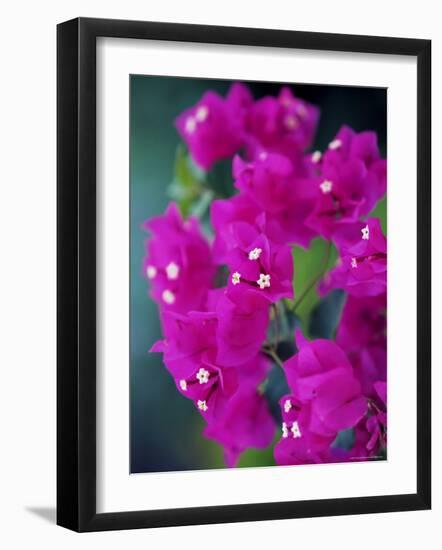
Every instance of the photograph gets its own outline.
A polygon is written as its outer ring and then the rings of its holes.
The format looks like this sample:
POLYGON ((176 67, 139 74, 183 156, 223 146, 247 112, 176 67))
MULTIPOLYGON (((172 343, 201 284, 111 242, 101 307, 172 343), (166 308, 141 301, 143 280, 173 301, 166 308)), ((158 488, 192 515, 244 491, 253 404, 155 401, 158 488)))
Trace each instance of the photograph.
POLYGON ((442 402, 436 389, 442 387, 442 305, 441 216, 437 215, 442 199, 442 138, 439 101, 442 94, 442 37, 435 2, 395 4, 373 0, 362 8, 353 1, 301 3, 276 0, 272 5, 194 0, 157 2, 81 0, 31 2, 5 3, 2 33, 4 85, 0 87, 3 135, 1 223, 2 245, 2 394, 1 513, 0 549, 27 550, 41 540, 45 550, 98 549, 235 550, 243 540, 253 550, 272 550, 277 546, 374 550, 379 547, 432 550, 441 533, 442 505, 438 464, 442 463, 442 402))
POLYGON ((130 474, 230 468, 294 466, 387 460, 387 88, 323 85, 301 82, 235 81, 130 74, 130 82, 130 474))

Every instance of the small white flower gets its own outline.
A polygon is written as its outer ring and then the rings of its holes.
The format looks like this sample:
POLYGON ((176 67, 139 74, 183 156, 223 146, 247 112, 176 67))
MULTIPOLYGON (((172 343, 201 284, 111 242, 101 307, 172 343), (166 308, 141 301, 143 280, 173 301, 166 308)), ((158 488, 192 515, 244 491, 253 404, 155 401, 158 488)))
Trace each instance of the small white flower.
POLYGON ((198 400, 197 405, 199 410, 205 412, 209 409, 208 408, 207 404, 205 400, 198 400))
POLYGON ((146 269, 146 274, 149 279, 153 279, 156 277, 157 273, 157 269, 155 266, 149 265, 148 265, 146 269))
POLYGON ((208 382, 210 374, 206 369, 202 368, 200 368, 196 375, 196 377, 198 380, 200 384, 205 384, 208 382))
POLYGON ((180 269, 178 265, 174 262, 173 261, 169 263, 165 269, 166 269, 167 278, 170 280, 175 280, 178 278, 180 269))
POLYGON ((299 125, 298 119, 293 115, 290 114, 285 117, 284 122, 285 127, 289 130, 293 130, 297 128, 299 125))
POLYGON ((357 259, 354 257, 352 257, 351 260, 351 267, 353 268, 357 268, 358 266, 357 259))
POLYGON ((257 284, 258 284, 261 290, 262 290, 267 287, 270 287, 270 275, 261 273, 258 280, 257 279, 257 284))
POLYGON ((342 145, 342 141, 338 139, 336 139, 331 142, 330 143, 328 147, 332 150, 336 150, 340 148, 342 145))
POLYGON ((293 435, 294 438, 300 438, 301 436, 301 434, 298 423, 299 422, 295 421, 292 426, 291 431, 293 435))
POLYGON ((258 260, 262 252, 262 249, 260 248, 255 248, 249 252, 248 256, 249 260, 258 260))
POLYGON ((290 399, 287 399, 284 404, 284 411, 287 413, 291 410, 292 406, 290 399))
POLYGON ((322 154, 321 152, 317 150, 318 151, 313 152, 311 156, 311 158, 312 162, 316 164, 317 163, 321 160, 322 156, 322 154))
POLYGON ((185 130, 188 134, 192 134, 196 130, 197 122, 194 117, 189 117, 186 119, 185 126, 185 130))
POLYGON ((284 421, 282 424, 282 436, 283 438, 287 438, 288 436, 288 430, 287 425, 284 421))
POLYGON ((187 384, 186 380, 182 379, 179 382, 180 387, 183 391, 187 391, 187 384))
POLYGON ((361 229, 362 237, 363 240, 369 240, 369 228, 367 224, 365 227, 361 229))
POLYGON ((207 106, 203 105, 201 105, 197 110, 195 116, 195 117, 198 122, 202 122, 206 120, 209 113, 209 110, 207 106))
POLYGON ((173 292, 167 289, 165 289, 162 293, 162 298, 165 303, 169 305, 173 304, 174 303, 176 298, 173 292))
POLYGON ((240 280, 241 276, 239 272, 236 272, 232 274, 232 278, 231 278, 233 286, 234 285, 236 285, 240 283, 240 280))
POLYGON ((324 180, 320 185, 321 192, 325 194, 330 193, 333 187, 333 183, 332 182, 328 180, 324 180))

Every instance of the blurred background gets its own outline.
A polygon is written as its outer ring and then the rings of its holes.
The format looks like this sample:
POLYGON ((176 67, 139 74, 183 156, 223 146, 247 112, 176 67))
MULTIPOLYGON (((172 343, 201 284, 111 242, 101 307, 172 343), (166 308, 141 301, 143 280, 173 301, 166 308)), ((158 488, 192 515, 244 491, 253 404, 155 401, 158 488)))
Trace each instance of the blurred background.
MULTIPOLYGON (((203 421, 191 402, 179 394, 171 377, 163 365, 160 354, 152 354, 147 351, 161 336, 156 304, 148 296, 148 285, 142 271, 142 261, 147 233, 140 227, 146 219, 162 213, 170 200, 166 190, 174 177, 174 160, 180 140, 174 126, 174 119, 182 111, 195 103, 207 89, 214 89, 224 96, 232 82, 214 80, 132 75, 130 79, 130 239, 130 324, 130 473, 223 468, 222 449, 217 444, 202 437, 203 421)), ((344 123, 357 131, 376 130, 382 156, 386 156, 387 89, 289 84, 296 95, 319 106, 322 112, 313 149, 324 150, 344 123)), ((315 241, 309 254, 300 249, 295 251, 298 281, 301 288, 305 280, 315 273, 315 266, 321 258, 321 241, 315 241)), ((271 448, 263 451, 248 450, 240 459, 239 466, 269 466, 274 464, 271 448)), ((283 84, 251 82, 247 83, 256 99, 266 95, 276 95, 283 84)), ((375 214, 381 217, 385 232, 386 216, 386 200, 378 205, 375 214)), ((316 299, 314 291, 303 305, 306 311, 316 299)))

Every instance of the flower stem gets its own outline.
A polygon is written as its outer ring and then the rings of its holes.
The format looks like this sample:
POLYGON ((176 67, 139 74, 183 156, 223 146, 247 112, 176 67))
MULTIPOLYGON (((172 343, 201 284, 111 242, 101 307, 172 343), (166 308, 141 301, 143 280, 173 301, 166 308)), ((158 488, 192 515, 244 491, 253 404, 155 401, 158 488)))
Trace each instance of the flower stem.
POLYGON ((276 303, 272 304, 272 305, 274 313, 274 318, 275 324, 274 322, 275 329, 274 342, 273 346, 274 350, 276 350, 279 343, 280 333, 280 327, 279 310, 278 305, 279 304, 276 303))
POLYGON ((283 363, 279 357, 273 349, 268 347, 263 347, 262 349, 264 353, 265 353, 270 356, 279 367, 284 368, 283 365, 283 363))
POLYGON ((295 313, 301 304, 304 299, 313 288, 324 275, 327 269, 330 258, 332 246, 331 245, 331 241, 327 241, 325 254, 319 271, 309 282, 295 302, 291 310, 295 313))

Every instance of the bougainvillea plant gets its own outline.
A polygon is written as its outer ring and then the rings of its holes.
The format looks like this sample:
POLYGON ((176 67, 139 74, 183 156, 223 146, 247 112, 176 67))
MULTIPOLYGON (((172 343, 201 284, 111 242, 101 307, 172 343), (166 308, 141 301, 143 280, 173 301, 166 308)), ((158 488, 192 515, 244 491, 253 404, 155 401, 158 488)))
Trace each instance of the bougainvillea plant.
POLYGON ((277 97, 265 97, 255 101, 247 86, 235 82, 225 98, 208 90, 198 102, 177 117, 175 125, 185 145, 179 148, 176 163, 176 179, 172 187, 173 199, 165 213, 144 223, 149 232, 142 272, 150 283, 150 295, 157 303, 164 337, 150 351, 162 353, 164 364, 175 382, 178 394, 191 400, 205 422, 203 435, 223 446, 226 465, 235 467, 241 454, 249 448, 263 449, 273 445, 277 465, 324 463, 385 458, 387 433, 386 382, 386 297, 387 247, 380 221, 370 214, 386 192, 386 161, 380 157, 376 134, 370 130, 358 133, 343 125, 325 151, 310 151, 320 117, 319 109, 294 95, 288 87, 283 87, 277 97), (293 250, 298 246, 307 250, 320 240, 323 245, 323 263, 308 285, 295 295, 298 268, 293 250), (306 295, 314 292, 318 301, 300 317, 299 310, 306 295))

